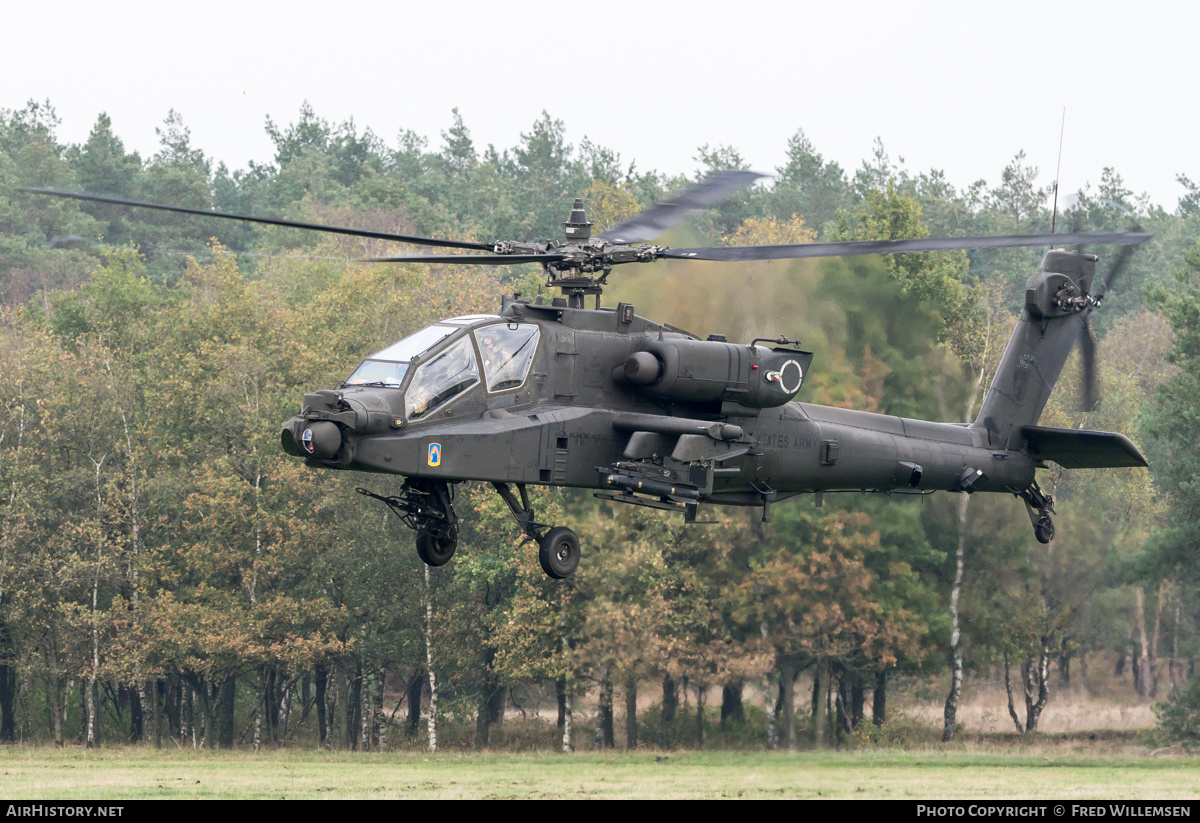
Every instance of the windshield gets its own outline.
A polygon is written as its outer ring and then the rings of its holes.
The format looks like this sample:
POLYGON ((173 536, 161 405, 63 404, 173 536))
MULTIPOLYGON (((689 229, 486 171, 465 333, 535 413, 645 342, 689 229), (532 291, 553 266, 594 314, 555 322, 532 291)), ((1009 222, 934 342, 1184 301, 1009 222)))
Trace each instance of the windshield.
POLYGON ((422 329, 408 336, 364 360, 345 381, 343 385, 375 386, 389 388, 400 388, 409 367, 409 363, 414 357, 431 348, 447 337, 459 331, 456 327, 442 324, 435 324, 422 329))
POLYGON ((370 385, 391 388, 399 388, 408 369, 408 364, 374 360, 364 360, 343 385, 370 385))
POLYGON ((464 337, 451 345, 428 361, 418 366, 405 396, 406 418, 412 420, 421 419, 479 382, 479 374, 470 340, 464 337))
POLYGON ((408 362, 415 356, 429 349, 446 337, 458 331, 456 327, 446 325, 436 324, 427 327, 408 336, 396 343, 370 356, 368 360, 380 360, 398 362, 408 362))

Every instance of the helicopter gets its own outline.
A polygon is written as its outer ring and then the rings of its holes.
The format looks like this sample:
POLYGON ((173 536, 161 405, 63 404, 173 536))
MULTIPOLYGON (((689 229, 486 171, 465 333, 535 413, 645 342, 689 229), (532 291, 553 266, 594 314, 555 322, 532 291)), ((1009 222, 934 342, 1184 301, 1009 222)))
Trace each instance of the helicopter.
POLYGON ((752 171, 725 171, 593 237, 582 200, 574 200, 561 241, 480 243, 403 235, 158 204, 93 193, 23 187, 27 192, 453 249, 454 253, 375 257, 369 261, 483 265, 540 264, 559 298, 504 296, 498 313, 450 318, 430 325, 367 357, 335 388, 305 393, 299 413, 281 427, 282 450, 316 468, 403 476, 400 492, 383 496, 359 486, 356 492, 386 504, 415 534, 416 553, 428 566, 444 566, 456 553, 459 521, 453 503, 458 483, 489 482, 504 501, 524 535, 537 543, 542 570, 551 578, 566 578, 577 568, 582 549, 572 528, 539 522, 529 499, 529 486, 582 487, 603 500, 679 513, 695 524, 701 504, 758 507, 769 521, 771 504, 798 495, 845 491, 926 494, 934 491, 1008 493, 1022 500, 1038 541, 1048 544, 1054 538, 1054 499, 1038 486, 1034 471, 1052 461, 1067 469, 1148 466, 1145 457, 1124 434, 1038 426, 1039 419, 1076 338, 1083 351, 1085 399, 1093 392, 1095 347, 1088 319, 1137 246, 1151 237, 1143 233, 1085 233, 685 248, 652 244, 663 232, 762 177, 752 171), (638 315, 630 302, 602 308, 600 297, 614 266, 658 260, 744 261, 1051 245, 1026 285, 1024 307, 976 419, 968 424, 933 422, 796 401, 815 355, 784 336, 732 343, 721 334, 699 335, 638 315), (1097 256, 1063 247, 1090 242, 1122 247, 1106 277, 1097 278, 1097 256))

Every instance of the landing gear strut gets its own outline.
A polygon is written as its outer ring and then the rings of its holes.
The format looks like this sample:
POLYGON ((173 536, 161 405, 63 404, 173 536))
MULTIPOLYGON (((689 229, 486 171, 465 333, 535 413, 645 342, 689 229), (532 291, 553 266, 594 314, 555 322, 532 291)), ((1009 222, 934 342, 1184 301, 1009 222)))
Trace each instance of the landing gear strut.
POLYGON ((570 576, 578 566, 580 555, 580 545, 577 535, 567 527, 553 527, 535 521, 525 485, 521 483, 516 484, 519 500, 507 483, 493 483, 494 487, 506 503, 525 535, 539 543, 539 561, 546 575, 552 578, 561 579, 570 576))
POLYGON ((1055 535, 1055 528, 1049 514, 1054 513, 1052 496, 1043 493, 1035 480, 1027 489, 1013 493, 1022 498, 1025 503, 1034 530, 1035 538, 1042 544, 1049 544, 1055 535))
POLYGON ((388 497, 375 494, 361 487, 356 489, 358 493, 382 501, 410 528, 416 532, 415 540, 417 552, 422 561, 431 566, 442 566, 452 558, 457 546, 457 518, 452 507, 453 487, 444 481, 410 478, 405 481, 399 495, 388 497))

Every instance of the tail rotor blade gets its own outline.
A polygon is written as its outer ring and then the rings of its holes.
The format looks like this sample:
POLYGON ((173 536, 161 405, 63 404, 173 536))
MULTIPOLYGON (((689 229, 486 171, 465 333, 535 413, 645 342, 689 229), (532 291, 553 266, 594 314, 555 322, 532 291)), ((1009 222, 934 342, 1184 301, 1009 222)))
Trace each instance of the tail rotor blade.
MULTIPOLYGON (((1108 273, 1098 286, 1093 288, 1093 296, 1096 301, 1101 301, 1108 288, 1118 277, 1125 267, 1133 253, 1133 247, 1129 246, 1123 246, 1108 273)), ((1140 226, 1134 228, 1140 231, 1140 226)))
POLYGON ((1096 382, 1096 342, 1090 324, 1085 317, 1082 324, 1080 340, 1081 352, 1083 385, 1081 405, 1083 411, 1088 412, 1092 411, 1096 408, 1098 401, 1096 382))

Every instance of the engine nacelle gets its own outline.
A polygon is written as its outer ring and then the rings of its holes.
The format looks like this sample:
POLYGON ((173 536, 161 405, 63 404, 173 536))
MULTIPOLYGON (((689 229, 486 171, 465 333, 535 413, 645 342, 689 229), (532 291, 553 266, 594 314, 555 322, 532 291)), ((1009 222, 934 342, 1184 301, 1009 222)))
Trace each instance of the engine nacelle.
POLYGON ((711 341, 667 339, 646 341, 641 350, 632 354, 614 374, 614 379, 631 386, 640 393, 684 403, 733 403, 752 409, 776 407, 789 402, 800 389, 812 359, 812 353, 786 349, 773 349, 711 341))

